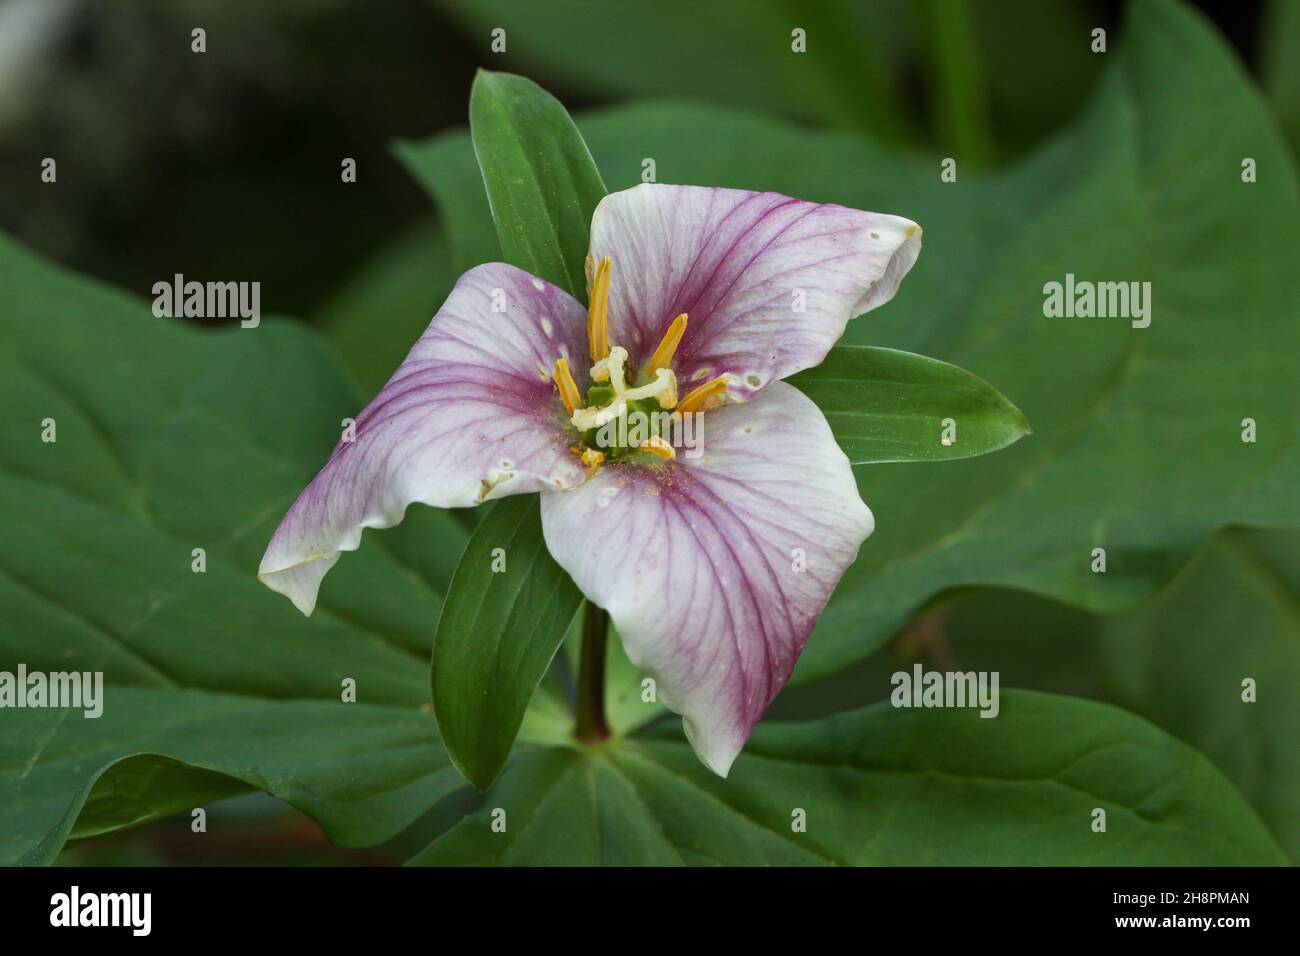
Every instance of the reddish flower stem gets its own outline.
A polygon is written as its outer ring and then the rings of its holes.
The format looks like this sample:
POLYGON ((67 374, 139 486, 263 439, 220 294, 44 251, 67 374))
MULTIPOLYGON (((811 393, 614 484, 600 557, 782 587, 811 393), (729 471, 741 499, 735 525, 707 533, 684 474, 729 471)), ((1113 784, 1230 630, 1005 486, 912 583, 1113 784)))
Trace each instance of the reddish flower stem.
POLYGON ((609 618, 606 612, 588 601, 584 607, 584 612, 577 689, 577 717, 576 736, 584 744, 598 744, 611 736, 605 717, 605 666, 609 618))

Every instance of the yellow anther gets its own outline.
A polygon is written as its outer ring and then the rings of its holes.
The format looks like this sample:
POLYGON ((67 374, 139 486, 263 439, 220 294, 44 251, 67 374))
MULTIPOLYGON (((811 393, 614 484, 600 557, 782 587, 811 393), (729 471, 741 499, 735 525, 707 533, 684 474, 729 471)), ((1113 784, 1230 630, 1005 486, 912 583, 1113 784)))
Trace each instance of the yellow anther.
POLYGON ((589 252, 586 256, 584 262, 585 286, 586 291, 589 301, 592 291, 596 265, 594 257, 589 252))
POLYGON ((563 403, 570 415, 582 404, 582 397, 569 370, 567 362, 563 357, 554 362, 554 380, 563 403))
POLYGON ((667 367, 673 356, 684 333, 687 323, 687 313, 682 313, 674 319, 652 356, 647 371, 648 375, 653 376, 658 369, 667 367))
POLYGON ((605 457, 603 452, 597 449, 587 448, 582 452, 581 457, 583 464, 589 468, 595 468, 604 461, 605 457))
POLYGON ((602 257, 597 270, 590 297, 588 324, 588 333, 590 345, 590 356, 593 361, 599 361, 609 354, 608 335, 608 300, 610 289, 612 265, 610 257, 602 257))
POLYGON ((715 407, 721 403, 721 398, 727 387, 725 377, 719 376, 692 390, 678 404, 676 410, 683 414, 704 410, 715 407))
POLYGON ((673 460, 675 457, 675 451, 672 446, 662 438, 658 436, 652 436, 638 446, 638 450, 650 453, 664 460, 673 460))

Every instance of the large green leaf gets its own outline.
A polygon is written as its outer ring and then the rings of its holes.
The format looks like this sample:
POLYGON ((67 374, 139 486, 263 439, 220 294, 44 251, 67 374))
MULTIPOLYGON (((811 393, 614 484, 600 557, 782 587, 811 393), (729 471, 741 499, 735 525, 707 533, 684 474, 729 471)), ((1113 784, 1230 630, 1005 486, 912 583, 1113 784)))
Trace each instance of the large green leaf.
POLYGON ((989 589, 967 594, 948 607, 935 609, 891 646, 861 664, 828 678, 786 690, 774 705, 768 720, 811 719, 886 699, 892 689, 889 676, 919 660, 934 669, 1000 672, 1002 685, 1091 698, 1125 708, 1157 724, 1205 754, 1254 807, 1292 862, 1300 860, 1300 755, 1294 740, 1300 721, 1300 701, 1292 691, 1300 681, 1300 533, 1232 530, 1216 534, 1167 588, 1132 612, 1102 616, 1023 592, 989 589), (1257 682, 1257 701, 1243 702, 1241 681, 1249 676, 1257 682))
POLYGON ((505 764, 527 707, 582 603, 582 594, 546 551, 536 495, 523 495, 498 501, 476 528, 454 576, 438 624, 432 667, 433 703, 443 741, 454 764, 481 790, 490 786, 505 764))
POLYGON ((368 396, 378 392, 404 359, 446 297, 460 271, 455 271, 449 246, 442 228, 429 219, 406 231, 373 254, 355 273, 348 276, 310 318, 326 335, 357 378, 368 396))
POLYGON ((963 668, 999 669, 1006 681, 1039 689, 1093 696, 1140 714, 1205 753, 1254 806, 1293 861, 1300 861, 1300 752, 1295 743, 1300 718, 1300 616, 1300 533, 1233 530, 1218 534, 1166 590, 1131 613, 1102 617, 1072 610, 1042 598, 992 591, 959 602, 947 627, 953 653, 963 668), (1244 702, 1242 682, 1248 678, 1256 682, 1256 701, 1244 702))
POLYGON ((1254 805, 1293 861, 1300 862, 1300 748, 1296 740, 1300 722, 1300 533, 1234 531, 1220 535, 1165 592, 1133 614, 1094 622, 1097 641, 1093 650, 1109 699, 1144 716, 1204 752, 1254 805), (1254 701, 1243 700, 1245 680, 1255 683, 1254 701))
POLYGON ((944 460, 976 456, 1003 448, 1030 432, 1021 412, 989 384, 962 369, 934 359, 890 349, 851 347, 834 347, 822 364, 791 377, 790 382, 819 404, 837 440, 853 464, 944 460), (950 422, 953 437, 945 441, 945 427, 950 422))
POLYGON ((585 263, 591 217, 606 189, 583 141, 564 107, 552 96, 525 77, 480 71, 474 82, 470 103, 471 135, 501 247, 507 261, 562 288, 580 299, 585 299, 585 263))
MULTIPOLYGON (((211 769, 209 773, 133 765, 103 778, 110 795, 131 792, 130 780, 150 779, 124 811, 97 814, 96 833, 233 790, 222 769, 251 786, 278 746, 286 774, 274 791, 295 794, 293 760, 310 756, 328 769, 345 795, 355 739, 381 740, 391 726, 422 727, 423 776, 447 767, 428 708, 428 658, 443 591, 467 536, 456 521, 430 509, 413 509, 402 528, 367 536, 366 546, 342 560, 326 582, 311 620, 254 580, 258 559, 280 516, 328 455, 343 420, 362 404, 337 361, 312 335, 282 321, 214 334, 153 317, 146 302, 69 275, 0 237, 0 394, 5 410, 0 435, 0 671, 103 671, 108 685, 104 716, 94 721, 66 711, 0 711, 5 746, 0 764, 0 838, 5 860, 50 858, 68 831, 81 800, 104 768, 133 753, 152 753, 211 769), (229 719, 219 731, 205 724, 211 696, 192 689, 230 695, 256 719, 229 719), (271 714, 321 723, 317 735, 274 734, 271 714), (165 725, 183 728, 173 736, 151 730, 147 701, 170 701, 165 725), (355 680, 358 704, 341 702, 343 680, 355 680), (41 441, 44 419, 54 419, 56 441, 41 441), (195 548, 203 548, 206 570, 192 571, 195 548)), ((409 823, 414 804, 386 803, 383 792, 408 786, 402 758, 389 774, 374 773, 374 802, 339 803, 327 825, 339 833, 392 833, 409 823)), ((93 807, 110 804, 90 792, 93 807)))
MULTIPOLYGON (((894 301, 850 325, 845 343, 882 345, 946 359, 992 383, 1032 421, 1036 435, 996 455, 926 468, 859 468, 859 485, 878 522, 809 642, 795 680, 828 674, 872 651, 936 594, 970 585, 1001 585, 1026 589, 1100 611, 1128 607, 1166 584, 1205 537, 1226 525, 1300 526, 1300 447, 1297 379, 1279 357, 1299 352, 1300 216, 1294 172, 1274 124, 1234 57, 1195 14, 1173 3, 1152 0, 1133 4, 1121 51, 1108 53, 1109 70, 1095 100, 1074 128, 1029 159, 997 175, 941 181, 939 160, 894 153, 847 134, 818 134, 773 121, 678 105, 639 106, 596 114, 580 124, 608 184, 617 189, 639 181, 642 157, 654 156, 660 180, 756 188, 906 215, 925 225, 926 248, 894 301), (1150 328, 1133 328, 1127 319, 1046 318, 1043 286, 1071 274, 1090 281, 1150 281, 1154 308, 1150 328), (1270 172, 1252 185, 1239 180, 1245 155, 1270 172), (1245 417, 1259 424, 1256 443, 1240 441, 1245 417), (1092 573, 1092 551, 1106 550, 1107 572, 1092 573)), ((415 173, 442 194, 458 188, 448 179, 453 142, 445 137, 429 149, 408 146, 403 155, 415 173)), ((450 236, 454 245, 480 249, 491 222, 464 206, 450 236)))
POLYGON ((431 718, 415 709, 302 700, 275 701, 206 692, 109 687, 103 716, 93 720, 68 710, 24 710, 7 714, 0 754, 0 792, 5 793, 5 823, 0 835, 0 863, 50 863, 67 837, 97 835, 255 787, 281 798, 316 818, 332 841, 347 846, 372 845, 397 834, 442 798, 464 785, 440 747, 431 718), (84 801, 90 813, 72 830, 84 801))
POLYGON ((983 720, 975 710, 896 710, 887 703, 810 723, 761 725, 725 782, 702 767, 685 742, 670 734, 624 739, 598 751, 540 750, 526 754, 509 768, 481 807, 435 841, 412 862, 432 865, 473 862, 526 865, 659 864, 1260 865, 1286 861, 1251 808, 1202 756, 1145 722, 1114 708, 1062 697, 1003 691, 999 716, 983 720), (1106 810, 1106 832, 1093 832, 1094 810, 1106 810), (798 811, 803 811, 807 831, 795 832, 798 811))

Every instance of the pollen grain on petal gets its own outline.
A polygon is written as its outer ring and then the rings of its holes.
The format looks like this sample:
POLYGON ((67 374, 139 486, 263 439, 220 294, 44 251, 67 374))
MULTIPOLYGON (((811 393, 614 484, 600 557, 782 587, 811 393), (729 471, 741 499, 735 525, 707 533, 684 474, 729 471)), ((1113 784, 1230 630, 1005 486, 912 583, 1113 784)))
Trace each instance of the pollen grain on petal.
POLYGON ((561 358, 555 362, 554 371, 554 379, 562 401, 570 415, 582 404, 582 398, 565 359, 561 358))
POLYGON ((692 390, 678 403, 676 410, 680 413, 684 414, 713 408, 720 404, 727 387, 725 376, 719 376, 692 390))
POLYGON ((650 376, 654 375, 658 369, 666 367, 671 360, 680 342, 686 328, 688 317, 686 313, 682 313, 673 320, 652 356, 647 371, 650 376))
POLYGON ((596 274, 590 298, 588 321, 588 334, 590 346, 590 356, 593 362, 604 358, 609 354, 608 333, 608 301, 611 281, 612 263, 608 256, 601 258, 596 274))

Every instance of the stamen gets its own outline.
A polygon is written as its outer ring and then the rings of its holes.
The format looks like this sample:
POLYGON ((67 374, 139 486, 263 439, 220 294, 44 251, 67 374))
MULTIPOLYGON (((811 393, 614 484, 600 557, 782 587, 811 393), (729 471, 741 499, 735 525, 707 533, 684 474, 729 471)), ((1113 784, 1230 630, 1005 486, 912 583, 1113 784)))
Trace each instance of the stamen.
POLYGON ((605 457, 604 453, 597 449, 587 448, 582 452, 581 459, 584 465, 590 468, 595 468, 604 461, 605 457))
POLYGON ((562 401, 570 415, 582 404, 582 397, 568 368, 567 362, 563 357, 555 361, 554 372, 554 379, 562 401))
POLYGON ((652 436, 638 446, 638 450, 650 453, 664 460, 671 460, 675 459, 675 451, 673 447, 660 436, 652 436))
POLYGON ((673 321, 653 354, 648 367, 648 374, 652 376, 661 368, 665 367, 669 364, 684 333, 687 323, 687 313, 679 314, 673 321))
POLYGON ((608 335, 608 298, 610 289, 612 265, 610 258, 606 256, 601 259, 596 274, 590 299, 588 326, 591 360, 596 361, 604 358, 609 354, 608 335))
POLYGON ((677 411, 684 414, 714 407, 718 404, 727 386, 725 376, 719 376, 692 390, 677 404, 677 411))

